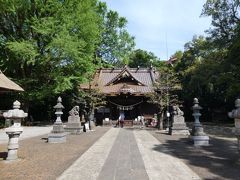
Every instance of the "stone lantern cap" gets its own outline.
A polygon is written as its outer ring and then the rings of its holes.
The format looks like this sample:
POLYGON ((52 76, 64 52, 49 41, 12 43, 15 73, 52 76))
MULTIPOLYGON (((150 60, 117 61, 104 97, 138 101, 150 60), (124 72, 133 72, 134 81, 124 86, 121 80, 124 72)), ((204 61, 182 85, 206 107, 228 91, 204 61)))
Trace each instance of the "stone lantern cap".
POLYGON ((192 108, 194 110, 201 110, 202 108, 203 107, 199 106, 199 102, 197 98, 194 98, 193 103, 194 104, 192 108))
POLYGON ((57 103, 54 107, 54 109, 64 109, 64 106, 62 104, 62 99, 63 98, 59 97, 58 96, 57 103))
POLYGON ((15 101, 13 104, 13 109, 8 111, 4 113, 3 114, 4 118, 9 119, 15 119, 24 118, 28 116, 28 113, 24 113, 24 111, 19 109, 21 105, 22 104, 18 101, 15 101))

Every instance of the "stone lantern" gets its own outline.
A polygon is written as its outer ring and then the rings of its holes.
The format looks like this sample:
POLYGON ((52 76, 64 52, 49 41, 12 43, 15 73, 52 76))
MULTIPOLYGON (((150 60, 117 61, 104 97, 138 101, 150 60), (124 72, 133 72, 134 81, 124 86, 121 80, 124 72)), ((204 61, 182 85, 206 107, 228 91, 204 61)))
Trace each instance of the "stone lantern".
POLYGON ((192 131, 193 139, 195 147, 196 146, 205 146, 209 145, 209 137, 204 133, 203 128, 200 122, 199 118, 201 115, 200 111, 202 108, 203 107, 199 106, 199 103, 197 98, 194 98, 194 102, 193 102, 194 104, 192 108, 193 112, 193 114, 191 115, 193 115, 195 120, 194 121, 194 125, 192 131))
POLYGON ((230 118, 234 118, 235 123, 235 127, 234 132, 238 140, 238 150, 240 154, 240 99, 236 99, 235 104, 236 109, 235 109, 228 113, 228 115, 230 118))
POLYGON ((51 143, 61 143, 66 141, 66 133, 64 131, 63 122, 62 124, 61 115, 63 114, 62 109, 64 109, 64 106, 62 104, 62 99, 63 98, 59 97, 58 96, 57 103, 54 107, 55 111, 56 111, 55 113, 57 117, 57 118, 53 126, 53 130, 52 131, 48 136, 48 142, 51 143))
POLYGON ((15 101, 13 104, 13 109, 3 113, 4 118, 9 119, 13 121, 13 125, 8 128, 5 129, 6 132, 9 137, 8 148, 8 153, 7 160, 15 160, 18 158, 17 153, 18 147, 19 149, 19 145, 18 143, 20 134, 23 132, 23 128, 21 126, 21 119, 22 119, 28 116, 28 114, 26 113, 24 113, 24 111, 19 109, 21 104, 19 101, 15 101))

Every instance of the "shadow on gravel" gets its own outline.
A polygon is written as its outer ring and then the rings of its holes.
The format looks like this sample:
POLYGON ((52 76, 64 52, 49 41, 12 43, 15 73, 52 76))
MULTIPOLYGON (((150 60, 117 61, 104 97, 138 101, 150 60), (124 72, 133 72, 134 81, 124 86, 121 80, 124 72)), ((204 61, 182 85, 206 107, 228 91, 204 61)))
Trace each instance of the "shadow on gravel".
MULTIPOLYGON (((157 134, 153 135, 163 143, 153 148, 156 152, 157 151, 171 155, 184 160, 188 162, 192 166, 195 168, 199 167, 204 168, 206 172, 210 172, 224 179, 240 179, 240 166, 237 162, 238 157, 239 159, 236 142, 220 139, 210 137, 210 145, 203 147, 194 147, 190 139, 191 138, 178 138, 171 136, 157 134)), ((213 179, 207 175, 201 178, 205 179, 213 179)), ((204 172, 200 175, 204 176, 204 172)))
POLYGON ((0 160, 6 160, 7 156, 7 152, 0 152, 0 160))

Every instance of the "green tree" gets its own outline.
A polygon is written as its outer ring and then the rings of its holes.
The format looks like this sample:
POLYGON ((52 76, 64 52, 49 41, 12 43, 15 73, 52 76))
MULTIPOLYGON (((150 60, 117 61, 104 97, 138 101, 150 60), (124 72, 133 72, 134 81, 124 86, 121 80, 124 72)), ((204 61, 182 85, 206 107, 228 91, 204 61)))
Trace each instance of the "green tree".
POLYGON ((202 36, 196 37, 198 36, 193 37, 193 40, 185 44, 185 48, 180 61, 173 67, 176 73, 178 73, 183 88, 181 96, 184 100, 184 104, 188 107, 185 108, 189 110, 192 105, 192 99, 197 96, 201 101, 204 108, 202 117, 208 120, 212 118, 212 115, 216 109, 226 112, 229 105, 239 94, 239 52, 239 31, 238 27, 240 23, 239 10, 240 0, 207 0, 203 8, 202 16, 210 16, 212 19, 212 27, 208 30, 209 36, 205 38, 202 36), (209 114, 209 116, 205 115, 209 114))
POLYGON ((0 68, 8 75, 14 78, 22 85, 25 90, 24 96, 25 102, 31 102, 36 101, 41 102, 45 102, 50 100, 58 94, 68 91, 76 90, 79 83, 83 81, 86 73, 94 70, 93 57, 96 47, 99 42, 101 33, 100 29, 102 22, 98 10, 98 0, 90 0, 80 1, 76 0, 64 1, 57 1, 53 0, 45 1, 31 0, 33 1, 21 0, 8 0, 10 1, 0 0, 0 68))
POLYGON ((82 90, 78 92, 78 95, 73 95, 74 99, 74 103, 79 105, 81 109, 82 112, 85 116, 86 121, 92 120, 94 114, 94 110, 99 109, 97 108, 104 106, 106 103, 105 98, 106 97, 97 90, 89 88, 88 90, 82 90))
POLYGON ((94 112, 94 111, 100 107, 104 106, 106 103, 106 98, 104 94, 100 93, 98 89, 92 88, 92 82, 93 74, 89 73, 87 77, 88 77, 88 83, 86 83, 86 87, 77 92, 77 94, 73 94, 73 99, 74 103, 79 105, 83 115, 85 116, 86 121, 88 121, 93 120, 94 112))
POLYGON ((215 42, 215 46, 217 46, 221 48, 229 45, 234 36, 237 26, 240 22, 240 18, 239 14, 240 8, 240 1, 238 0, 207 0, 203 7, 202 16, 210 16, 212 19, 212 24, 213 28, 211 28, 207 31, 211 36, 215 42))
POLYGON ((182 55, 180 54, 179 58, 181 58, 176 65, 175 69, 179 72, 184 72, 184 70, 191 66, 197 61, 201 61, 206 56, 209 51, 210 44, 209 43, 203 36, 194 36, 192 40, 193 41, 187 42, 184 46, 184 51, 182 55), (181 56, 183 57, 180 57, 181 56))
POLYGON ((160 59, 157 58, 152 52, 148 52, 144 50, 138 49, 136 50, 135 50, 130 54, 129 59, 129 67, 135 67, 135 68, 139 66, 140 67, 149 67, 153 65, 159 66, 158 64, 160 60, 160 59))
POLYGON ((123 60, 126 60, 133 49, 135 45, 134 38, 127 31, 126 27, 127 23, 127 19, 123 17, 119 16, 119 15, 116 11, 108 10, 108 9, 105 3, 101 3, 100 14, 104 22, 102 27, 101 27, 103 30, 101 34, 101 40, 97 49, 96 53, 96 57, 100 59, 101 61, 106 62, 112 64, 116 66, 120 66, 124 64, 123 60))
POLYGON ((240 51, 239 53, 240 45, 240 25, 236 32, 235 38, 233 41, 231 46, 230 47, 228 55, 226 59, 222 64, 222 68, 223 74, 220 82, 224 81, 228 84, 225 86, 226 98, 227 100, 228 98, 230 102, 232 102, 236 99, 235 98, 240 96, 239 94, 240 90, 240 75, 239 71, 240 67, 240 51))
POLYGON ((183 56, 183 52, 179 50, 180 51, 176 51, 172 56, 172 58, 177 58, 177 61, 181 61, 181 60, 183 56))
POLYGON ((178 78, 178 76, 169 65, 165 65, 165 67, 161 67, 158 71, 159 71, 159 75, 154 84, 154 92, 150 94, 149 95, 149 102, 154 104, 158 107, 159 111, 160 118, 158 122, 158 128, 161 129, 163 128, 163 116, 164 112, 168 110, 169 107, 174 105, 178 105, 181 103, 179 99, 178 95, 181 90, 181 84, 178 78))

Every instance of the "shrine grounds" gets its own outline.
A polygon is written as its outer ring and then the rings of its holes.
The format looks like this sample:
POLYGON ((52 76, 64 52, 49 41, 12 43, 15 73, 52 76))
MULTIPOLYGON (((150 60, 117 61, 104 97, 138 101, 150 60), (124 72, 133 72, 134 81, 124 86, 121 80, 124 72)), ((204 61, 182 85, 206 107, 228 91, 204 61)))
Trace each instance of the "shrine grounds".
POLYGON ((38 134, 37 127, 32 127, 33 131, 28 127, 28 133, 19 143, 20 146, 18 152, 19 160, 12 162, 5 161, 7 153, 7 142, 1 139, 5 133, 2 129, 0 132, 0 180, 11 179, 55 179, 60 176, 66 179, 71 171, 72 179, 77 179, 83 174, 90 175, 95 168, 100 168, 101 172, 97 179, 110 179, 113 177, 116 179, 147 179, 149 178, 146 172, 150 172, 146 164, 144 165, 143 160, 145 161, 147 154, 140 154, 134 139, 133 133, 140 133, 143 139, 148 137, 154 139, 154 147, 149 149, 149 153, 153 153, 157 157, 160 153, 163 158, 161 161, 154 161, 150 162, 154 166, 158 165, 167 171, 158 172, 154 174, 158 176, 154 179, 181 179, 184 172, 190 172, 190 170, 199 177, 193 177, 189 179, 240 179, 240 164, 238 160, 239 156, 237 150, 237 139, 230 134, 215 132, 218 128, 211 126, 205 126, 210 137, 210 145, 198 148, 193 146, 190 137, 184 136, 172 136, 167 134, 166 131, 159 131, 155 129, 147 128, 142 129, 138 127, 129 128, 97 127, 93 132, 82 133, 79 135, 67 135, 67 143, 55 144, 51 144, 46 142, 48 131, 52 128, 47 126, 46 130, 38 134), (113 142, 112 150, 110 147, 108 156, 104 163, 103 167, 95 167, 92 161, 87 161, 84 171, 78 172, 74 171, 72 164, 77 163, 77 159, 84 156, 92 147, 97 145, 108 132, 113 131, 119 131, 117 138, 113 142), (124 170, 124 166, 128 167, 127 163, 123 164, 132 158, 133 165, 139 167, 134 172, 130 178, 126 172, 118 173, 124 170), (123 166, 119 167, 115 164, 117 160, 122 162, 123 166), (170 168, 173 163, 177 169, 170 168), (125 147, 130 148, 130 154, 125 147), (185 171, 185 165, 190 168, 185 171), (168 161, 169 158, 173 158, 172 162, 168 161))

